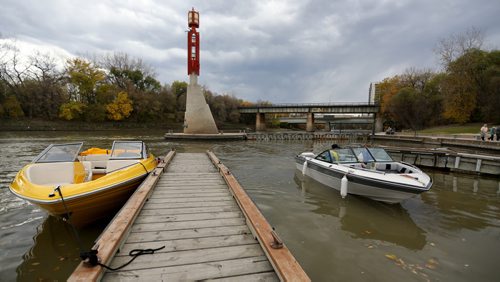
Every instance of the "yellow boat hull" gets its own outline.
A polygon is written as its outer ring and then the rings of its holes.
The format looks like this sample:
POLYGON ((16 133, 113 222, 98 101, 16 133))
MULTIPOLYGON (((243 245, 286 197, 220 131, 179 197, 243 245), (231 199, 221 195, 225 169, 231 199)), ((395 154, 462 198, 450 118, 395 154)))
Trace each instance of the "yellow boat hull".
POLYGON ((52 215, 67 218, 68 212, 71 217, 71 222, 77 226, 83 226, 104 217, 110 217, 121 207, 149 173, 156 167, 157 162, 152 154, 146 159, 140 160, 140 162, 122 169, 107 174, 94 180, 80 183, 58 185, 62 194, 64 199, 64 204, 58 192, 55 192, 56 185, 38 185, 30 182, 26 176, 26 171, 31 164, 27 165, 18 173, 10 186, 10 190, 16 195, 45 210, 52 215))

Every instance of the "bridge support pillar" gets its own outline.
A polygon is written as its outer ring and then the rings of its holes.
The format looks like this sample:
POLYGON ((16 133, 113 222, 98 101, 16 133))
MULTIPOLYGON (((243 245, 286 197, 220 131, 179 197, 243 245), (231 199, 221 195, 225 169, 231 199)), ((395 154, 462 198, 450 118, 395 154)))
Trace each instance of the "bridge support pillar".
POLYGON ((313 132, 315 131, 314 122, 314 113, 307 113, 307 117, 306 130, 308 132, 313 132))
POLYGON ((265 118, 265 114, 263 113, 257 113, 256 116, 256 131, 265 131, 266 129, 265 118))
POLYGON ((376 132, 382 132, 383 130, 383 120, 381 115, 379 114, 374 114, 374 124, 372 132, 373 136, 376 132))
POLYGON ((331 126, 329 121, 326 121, 324 130, 326 131, 330 131, 331 130, 331 126))

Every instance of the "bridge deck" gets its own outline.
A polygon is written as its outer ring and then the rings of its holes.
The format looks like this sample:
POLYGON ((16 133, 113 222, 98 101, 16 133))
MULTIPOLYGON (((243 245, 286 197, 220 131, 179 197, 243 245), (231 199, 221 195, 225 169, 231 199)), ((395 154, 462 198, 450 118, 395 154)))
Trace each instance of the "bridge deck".
MULTIPOLYGON (((243 280, 248 281, 279 281, 281 276, 285 281, 291 275, 299 280, 308 280, 307 276, 290 254, 284 261, 300 271, 296 273, 288 273, 278 266, 284 263, 270 253, 268 243, 261 245, 262 238, 251 224, 256 218, 249 218, 254 211, 247 210, 239 197, 227 175, 232 176, 216 157, 201 153, 182 153, 175 156, 163 175, 159 179, 145 204, 129 228, 128 235, 123 241, 120 250, 108 263, 110 267, 115 268, 122 265, 130 260, 129 251, 136 249, 154 249, 164 246, 166 247, 154 253, 137 257, 132 263, 120 270, 104 272, 102 279, 107 281, 128 280, 169 281, 202 280, 209 279, 233 281, 243 280)), ((78 280, 84 276, 78 268, 69 280, 78 280)), ((276 250, 282 254, 289 252, 286 248, 276 250)))

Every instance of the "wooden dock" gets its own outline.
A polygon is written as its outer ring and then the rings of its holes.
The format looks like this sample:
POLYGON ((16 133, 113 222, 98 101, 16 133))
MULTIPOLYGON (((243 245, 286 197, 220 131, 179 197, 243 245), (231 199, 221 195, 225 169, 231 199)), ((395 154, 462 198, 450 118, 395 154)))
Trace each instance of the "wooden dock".
POLYGON ((173 150, 165 157, 165 161, 147 178, 98 239, 93 249, 97 249, 102 263, 114 268, 124 264, 130 260, 129 251, 136 249, 154 249, 166 246, 153 254, 139 256, 132 263, 117 271, 104 270, 101 266, 90 266, 82 262, 68 280, 73 281, 122 280, 175 281, 209 280, 235 281, 309 281, 308 277, 288 250, 251 200, 229 171, 212 152, 176 154, 173 150))
POLYGON ((419 148, 405 148, 387 147, 386 150, 394 160, 406 162, 421 167, 429 167, 464 173, 496 176, 496 177, 500 176, 500 156, 496 155, 485 155, 462 153, 456 152, 449 150, 427 149, 419 148))

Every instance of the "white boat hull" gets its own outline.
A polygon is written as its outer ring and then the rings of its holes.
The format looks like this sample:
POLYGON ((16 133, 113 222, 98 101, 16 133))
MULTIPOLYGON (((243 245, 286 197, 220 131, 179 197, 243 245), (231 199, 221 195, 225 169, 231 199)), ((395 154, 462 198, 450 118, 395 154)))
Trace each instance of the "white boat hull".
POLYGON ((369 198, 375 200, 393 204, 394 203, 398 203, 402 201, 415 196, 429 189, 431 185, 426 185, 420 189, 407 188, 399 183, 386 183, 379 179, 373 179, 354 174, 346 168, 343 172, 326 167, 322 167, 318 164, 313 163, 313 161, 308 161, 308 164, 304 168, 303 159, 297 158, 296 161, 296 168, 305 175, 310 177, 316 181, 322 184, 332 188, 340 192, 341 188, 341 179, 345 174, 348 180, 347 185, 347 194, 357 195, 369 198))

